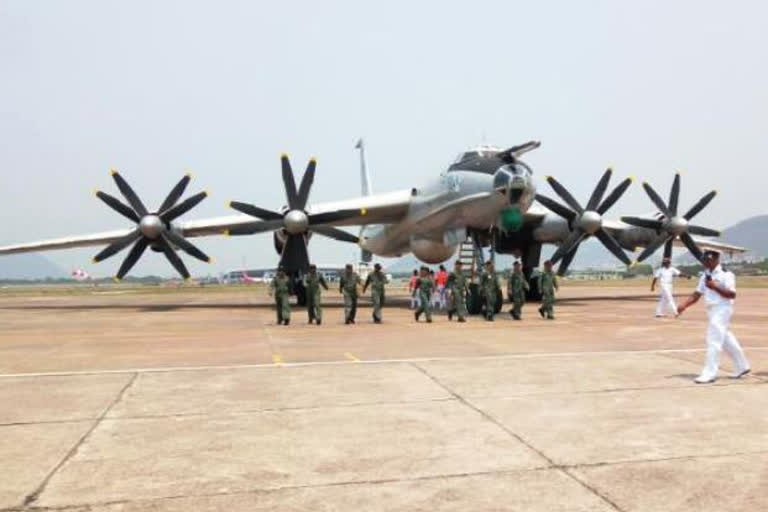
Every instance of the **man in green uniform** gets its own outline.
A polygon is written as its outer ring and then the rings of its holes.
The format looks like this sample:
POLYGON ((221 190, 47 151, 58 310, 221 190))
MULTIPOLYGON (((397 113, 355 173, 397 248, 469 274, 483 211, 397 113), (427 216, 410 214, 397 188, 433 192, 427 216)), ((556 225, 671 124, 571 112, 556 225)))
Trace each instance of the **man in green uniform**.
POLYGON ((306 298, 309 321, 310 325, 314 320, 317 325, 321 325, 322 321, 321 287, 328 291, 327 284, 322 274, 317 273, 317 267, 313 263, 309 268, 309 272, 305 275, 303 279, 306 292, 306 298))
POLYGON ((286 274, 283 268, 278 268, 277 274, 270 284, 269 294, 275 298, 277 315, 277 321, 278 325, 282 324, 287 325, 290 323, 290 316, 291 312, 290 303, 290 295, 291 283, 290 279, 286 274))
POLYGON ((345 324, 354 324, 356 315, 358 294, 358 286, 362 283, 358 274, 354 272, 351 264, 346 264, 344 272, 340 278, 339 285, 340 293, 342 293, 344 298, 345 324))
POLYGON ((457 260, 454 267, 454 271, 448 276, 446 287, 451 291, 451 306, 448 312, 448 319, 452 320, 453 315, 456 314, 458 318, 458 322, 466 322, 467 311, 466 300, 468 289, 467 277, 463 272, 463 265, 461 261, 457 260))
POLYGON ((509 276, 508 283, 508 294, 511 298, 513 302, 513 307, 510 311, 511 316, 516 320, 521 320, 522 308, 525 302, 526 297, 526 293, 529 289, 529 285, 522 271, 522 268, 520 262, 516 261, 513 266, 513 270, 509 276))
POLYGON ((382 266, 377 262, 374 266, 374 271, 367 276, 363 289, 363 293, 365 293, 368 287, 371 286, 371 295, 373 307, 373 322, 379 324, 382 320, 382 309, 385 297, 385 286, 387 283, 387 276, 382 271, 382 266))
POLYGON ((480 285, 481 292, 485 303, 485 317, 489 322, 494 320, 496 302, 500 287, 493 263, 489 261, 485 263, 484 271, 481 276, 480 285))
POLYGON ((552 262, 548 260, 544 262, 544 271, 539 275, 538 282, 539 290, 542 296, 541 305, 539 312, 542 317, 552 320, 554 319, 553 309, 555 297, 555 291, 559 289, 557 278, 552 269, 552 262))
POLYGON ((421 314, 424 313, 426 318, 427 323, 432 323, 432 318, 431 314, 432 310, 432 296, 435 290, 435 284, 430 275, 429 270, 426 266, 422 266, 420 270, 420 274, 417 286, 419 300, 419 307, 415 313, 415 319, 418 323, 421 314))

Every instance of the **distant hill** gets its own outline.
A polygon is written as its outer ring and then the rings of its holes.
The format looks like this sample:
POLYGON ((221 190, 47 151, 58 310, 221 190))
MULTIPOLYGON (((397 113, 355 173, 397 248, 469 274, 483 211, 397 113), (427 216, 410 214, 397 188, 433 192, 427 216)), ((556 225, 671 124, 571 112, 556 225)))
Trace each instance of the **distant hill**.
POLYGON ((768 215, 762 215, 749 218, 738 223, 724 230, 721 238, 724 242, 749 248, 751 253, 757 256, 768 257, 768 215))
POLYGON ((41 254, 29 253, 27 254, 19 254, 4 256, 0 256, 0 279, 32 279, 61 278, 69 276, 69 272, 52 262, 41 254))

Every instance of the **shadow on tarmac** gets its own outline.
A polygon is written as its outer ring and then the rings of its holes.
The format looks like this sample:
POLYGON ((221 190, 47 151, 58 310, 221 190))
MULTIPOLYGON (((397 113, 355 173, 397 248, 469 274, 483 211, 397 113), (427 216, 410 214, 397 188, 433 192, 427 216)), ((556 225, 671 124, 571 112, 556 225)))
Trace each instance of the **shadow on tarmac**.
MULTIPOLYGON (((78 312, 98 310, 136 310, 144 312, 164 312, 188 309, 272 309, 276 306, 271 302, 252 303, 240 302, 229 302, 225 303, 170 303, 146 305, 129 303, 123 304, 48 304, 10 305, 0 306, 0 310, 21 311, 65 311, 78 312)), ((586 307, 595 302, 608 301, 613 302, 617 301, 626 302, 639 301, 648 302, 658 299, 655 295, 642 294, 641 295, 603 296, 575 297, 556 299, 556 304, 569 307, 586 307)), ((403 309, 410 309, 410 299, 406 297, 400 297, 393 299, 388 299, 384 307, 393 307, 403 309)), ((332 302, 323 302, 323 308, 338 309, 345 307, 340 301, 336 300, 332 302)), ((358 302, 359 307, 371 307, 371 299, 365 298, 358 302)), ((296 309, 304 309, 294 304, 291 306, 296 309)), ((538 301, 532 301, 527 304, 536 304, 538 301)))

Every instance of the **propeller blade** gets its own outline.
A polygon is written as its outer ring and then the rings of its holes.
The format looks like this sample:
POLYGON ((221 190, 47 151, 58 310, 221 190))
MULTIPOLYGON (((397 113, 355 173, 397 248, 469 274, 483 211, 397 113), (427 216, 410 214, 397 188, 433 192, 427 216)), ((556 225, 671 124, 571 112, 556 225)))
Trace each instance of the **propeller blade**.
POLYGON ((204 262, 209 263, 211 262, 211 258, 188 241, 182 236, 170 230, 165 230, 163 234, 171 244, 176 246, 190 255, 204 262))
POLYGON ((207 197, 207 192, 203 191, 199 193, 191 196, 182 202, 174 206, 167 210, 160 213, 160 217, 164 222, 169 223, 193 208, 207 197))
POLYGON ((594 190, 589 200, 587 205, 586 210, 592 211, 596 210, 602 199, 604 195, 612 175, 612 169, 608 168, 604 173, 594 190))
POLYGON ((635 226, 649 229, 660 230, 663 228, 663 222, 656 220, 630 216, 622 216, 621 221, 627 224, 635 226))
POLYGON ((128 202, 139 217, 143 217, 148 213, 146 208, 133 190, 117 171, 113 170, 112 169, 111 174, 118 188, 124 197, 128 202))
POLYGON ((616 203, 623 195, 627 189, 631 184, 633 180, 632 178, 626 178, 606 197, 597 209, 597 212, 602 215, 616 203))
POLYGON ((139 224, 140 219, 136 213, 131 208, 120 201, 116 198, 106 193, 97 190, 96 196, 118 213, 131 220, 139 224))
POLYGON ((572 232, 558 248, 550 259, 552 263, 556 263, 579 244, 586 234, 582 229, 577 229, 572 232))
POLYGON ((706 207, 716 195, 718 193, 715 191, 711 191, 700 199, 684 216, 685 220, 690 220, 706 207))
POLYGON ((698 246, 688 233, 683 233, 679 236, 681 240, 694 257, 699 261, 701 261, 703 257, 702 252, 698 246))
POLYGON ((189 279, 190 275, 185 265, 170 244, 164 232, 159 241, 159 242, 166 257, 171 264, 184 279, 189 279))
POLYGON ((224 234, 229 236, 250 235, 280 229, 283 227, 283 219, 278 220, 262 221, 256 221, 239 225, 225 230, 224 234))
POLYGON ((244 214, 265 220, 274 220, 283 219, 282 215, 274 211, 268 210, 246 203, 235 201, 229 203, 230 207, 244 214))
POLYGON ((110 244, 93 258, 93 262, 96 263, 100 262, 123 250, 142 236, 141 231, 137 229, 122 238, 110 244))
POLYGON ((318 226, 314 227, 311 227, 310 230, 311 231, 336 240, 345 242, 354 243, 358 243, 359 239, 358 237, 340 229, 328 226, 318 226))
POLYGON ((344 210, 340 210, 329 212, 309 215, 308 218, 310 226, 314 226, 318 224, 326 224, 363 216, 366 214, 365 210, 353 209, 346 209, 344 210))
POLYGON ((119 280, 123 278, 139 259, 147 247, 148 245, 148 240, 142 236, 135 244, 121 265, 115 277, 119 280))
POLYGON ((281 155, 281 160, 282 176, 289 208, 294 209, 298 209, 298 198, 295 181, 293 175, 292 169, 287 155, 281 155))
POLYGON ((571 223, 578 215, 573 211, 562 205, 556 201, 540 194, 536 194, 536 199, 543 205, 558 215, 567 220, 571 223))
POLYGON ((696 225, 688 225, 688 232, 695 235, 714 237, 718 237, 722 234, 720 231, 696 225))
POLYGON ((308 164, 300 185, 298 193, 297 204, 297 209, 305 209, 308 199, 311 187, 313 183, 316 169, 316 161, 313 157, 308 164))
POLYGON ((550 176, 547 180, 553 189, 566 203, 569 206, 580 216, 584 210, 581 206, 565 188, 554 178, 550 176))
POLYGON ((643 250, 639 256, 637 257, 637 261, 640 262, 644 260, 650 256, 660 247, 668 240, 673 238, 665 234, 665 236, 660 236, 653 242, 643 250))
POLYGON ((651 186, 648 182, 644 182, 643 187, 648 195, 652 201, 656 206, 667 218, 671 218, 673 216, 667 206, 661 198, 651 186))
POLYGON ((163 212, 174 206, 183 194, 185 190, 191 179, 191 174, 186 174, 174 187, 163 202, 158 211, 163 212))
POLYGON ((671 238, 665 243, 664 252, 664 258, 668 258, 671 259, 673 247, 673 239, 671 238))
POLYGON ((620 260, 627 265, 631 265, 631 260, 611 234, 603 229, 601 229, 594 234, 606 248, 620 260))
POLYGON ((677 215, 678 206, 680 189, 680 174, 676 172, 674 179, 672 187, 670 193, 668 207, 673 216, 677 215))
POLYGON ((289 273, 308 270, 309 264, 309 258, 307 250, 306 240, 304 235, 289 235, 284 246, 280 261, 280 265, 289 273))
POLYGON ((578 244, 575 248, 564 256, 558 267, 557 274, 560 276, 564 276, 568 269, 578 250, 578 244))

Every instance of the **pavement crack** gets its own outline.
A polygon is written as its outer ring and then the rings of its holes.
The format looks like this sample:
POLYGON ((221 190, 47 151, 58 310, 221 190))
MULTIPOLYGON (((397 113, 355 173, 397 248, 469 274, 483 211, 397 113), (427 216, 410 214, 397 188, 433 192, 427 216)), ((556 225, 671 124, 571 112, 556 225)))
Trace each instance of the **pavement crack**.
POLYGON ((616 511, 622 512, 622 509, 612 500, 595 488, 582 480, 562 466, 558 464, 551 458, 520 435, 512 430, 499 420, 484 410, 480 408, 446 385, 436 377, 431 374, 424 368, 415 363, 411 363, 413 367, 422 373, 434 383, 456 398, 457 401, 474 411, 512 437, 546 461, 551 469, 557 469, 596 496, 616 511))
POLYGON ((120 390, 112 401, 102 412, 90 427, 70 449, 65 455, 52 469, 34 491, 26 496, 23 502, 23 508, 28 509, 38 500, 40 496, 45 490, 49 482, 58 471, 62 467, 78 452, 81 447, 100 424, 112 408, 120 402, 127 391, 135 382, 139 374, 135 372, 128 381, 120 390))

